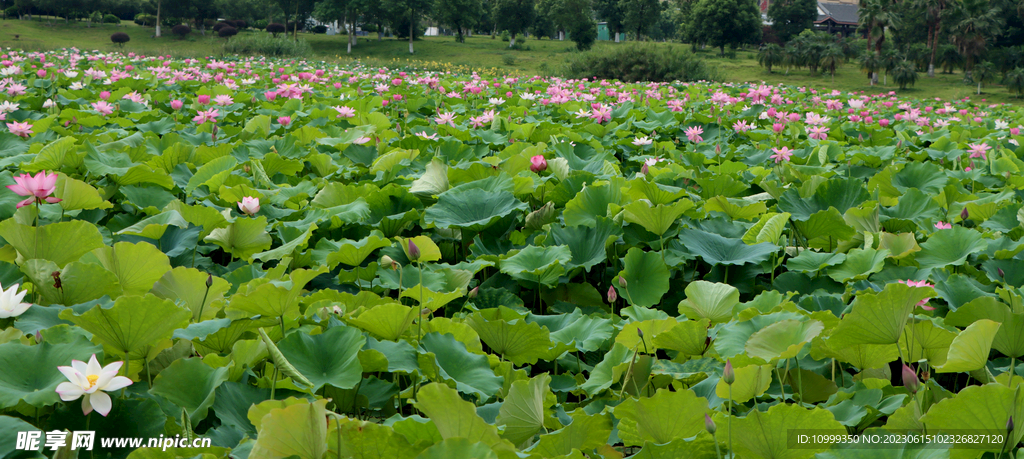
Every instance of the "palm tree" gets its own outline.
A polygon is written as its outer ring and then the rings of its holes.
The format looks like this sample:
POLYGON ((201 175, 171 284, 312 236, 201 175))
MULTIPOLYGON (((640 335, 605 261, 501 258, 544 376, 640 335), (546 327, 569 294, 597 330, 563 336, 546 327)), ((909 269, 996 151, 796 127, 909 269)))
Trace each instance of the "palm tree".
POLYGON ((916 69, 916 65, 912 62, 905 60, 903 60, 894 67, 893 71, 894 79, 899 86, 901 90, 905 90, 908 85, 914 85, 918 77, 916 69))
POLYGON ((954 69, 957 67, 963 67, 964 63, 964 59, 955 46, 951 45, 943 45, 939 57, 939 62, 943 70, 942 73, 947 74, 952 74, 954 69))
POLYGON ((953 43, 965 60, 965 82, 973 82, 971 75, 976 60, 985 50, 989 37, 996 35, 1000 30, 1005 21, 1002 9, 991 4, 989 0, 963 0, 956 4, 953 26, 950 33, 953 43))
POLYGON ((928 26, 927 47, 931 49, 928 65, 928 77, 935 77, 934 71, 937 51, 938 47, 938 38, 941 31, 942 21, 942 13, 947 7, 947 0, 916 0, 915 4, 925 12, 927 20, 928 26))
POLYGON ((994 64, 986 61, 975 66, 974 71, 974 79, 977 83, 978 87, 976 93, 980 96, 983 83, 990 82, 994 79, 997 73, 997 70, 994 64))
POLYGON ((772 67, 777 65, 782 64, 784 56, 783 55, 783 49, 778 45, 773 43, 769 43, 762 48, 758 53, 757 58, 759 64, 767 68, 768 72, 772 74, 772 67))
MULTIPOLYGON (((882 68, 882 58, 878 55, 872 52, 866 52, 860 57, 861 64, 861 68, 871 76, 877 73, 880 68, 882 68)), ((872 81, 872 85, 874 85, 874 81, 872 81)))
POLYGON ((1004 84, 1013 92, 1017 94, 1018 98, 1024 96, 1024 68, 1016 68, 1015 70, 1008 72, 1004 78, 1004 84))
POLYGON ((832 83, 834 84, 834 78, 837 67, 841 66, 844 62, 845 56, 841 47, 836 44, 830 44, 824 48, 821 54, 820 61, 820 65, 831 74, 832 83))
POLYGON ((880 58, 881 62, 881 66, 885 71, 883 85, 887 85, 887 77, 904 58, 896 51, 891 49, 883 52, 880 58))
MULTIPOLYGON (((897 27, 901 22, 900 18, 892 8, 891 0, 860 0, 859 18, 861 25, 861 29, 867 30, 868 36, 868 51, 874 45, 875 53, 880 55, 885 38, 885 31, 887 27, 897 27), (873 40, 873 31, 877 29, 879 34, 877 39, 873 40)), ((872 75, 872 84, 877 84, 877 72, 872 75)))

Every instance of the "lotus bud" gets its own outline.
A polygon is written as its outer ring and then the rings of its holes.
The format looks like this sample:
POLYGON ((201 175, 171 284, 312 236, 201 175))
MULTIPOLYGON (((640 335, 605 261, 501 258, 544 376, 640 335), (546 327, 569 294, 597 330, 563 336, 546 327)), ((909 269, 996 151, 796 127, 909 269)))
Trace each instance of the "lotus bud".
POLYGON ((997 268, 997 272, 1000 277, 1001 278, 1005 278, 1005 274, 1003 270, 1001 268, 997 268))
POLYGON ((408 254, 411 261, 417 261, 420 257, 420 251, 417 245, 411 240, 409 240, 408 249, 408 254))
POLYGON ((208 289, 212 287, 213 282, 213 278, 212 274, 209 274, 205 284, 208 289))
POLYGON ((731 363, 731 359, 727 359, 726 365, 723 370, 723 375, 722 379, 726 384, 731 385, 735 382, 735 373, 733 367, 731 363))
POLYGON ((708 432, 713 435, 715 434, 717 429, 715 424, 711 418, 708 414, 705 414, 704 423, 705 421, 705 427, 708 432))
POLYGON ((626 288, 627 286, 627 281, 620 275, 617 280, 620 287, 622 288, 626 288))
POLYGON ((643 339, 644 337, 644 335, 641 329, 639 328, 637 328, 637 333, 639 338, 643 339))
POLYGON ((965 207, 960 214, 961 219, 965 221, 969 219, 969 213, 966 207, 965 207))
POLYGON ((1015 427, 1013 419, 1013 418, 1012 414, 1008 419, 1006 426, 1007 434, 1012 433, 1015 427))
POLYGON ((917 393, 920 387, 920 382, 914 370, 904 363, 901 370, 903 383, 906 388, 913 394, 917 393))
POLYGON ((425 307, 423 308, 422 308, 420 312, 421 316, 426 316, 431 314, 432 312, 430 308, 425 307))
POLYGON ((617 293, 614 288, 613 286, 610 286, 607 293, 607 299, 609 303, 614 303, 618 298, 617 293))
POLYGON ((397 270, 398 266, 397 262, 394 261, 390 256, 386 255, 385 254, 382 258, 381 256, 380 264, 383 266, 387 266, 394 270, 397 270))
POLYGON ((43 340, 43 336, 42 336, 40 331, 38 329, 35 333, 35 341, 37 344, 42 342, 43 340))
POLYGON ((649 168, 646 162, 641 166, 640 172, 641 174, 646 176, 649 172, 649 168))
POLYGON ((479 291, 479 287, 474 287, 467 295, 469 299, 473 299, 478 296, 479 291))

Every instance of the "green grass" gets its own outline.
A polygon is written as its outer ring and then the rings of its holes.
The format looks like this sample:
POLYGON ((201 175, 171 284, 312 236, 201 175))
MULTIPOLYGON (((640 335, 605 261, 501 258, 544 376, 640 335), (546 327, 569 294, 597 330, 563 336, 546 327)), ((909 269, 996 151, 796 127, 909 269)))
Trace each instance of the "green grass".
MULTIPOLYGON (((575 47, 573 42, 531 38, 526 41, 527 50, 517 51, 507 49, 507 43, 488 35, 467 37, 466 43, 457 43, 452 37, 430 37, 415 41, 415 55, 408 54, 408 41, 391 39, 378 40, 375 35, 360 38, 351 55, 346 55, 346 36, 300 34, 313 48, 315 58, 326 60, 342 60, 357 59, 376 64, 394 65, 411 64, 434 69, 492 69, 496 72, 512 72, 522 74, 555 74, 575 47), (506 56, 514 57, 514 65, 505 65, 506 56)), ((87 28, 84 22, 65 24, 59 19, 52 24, 45 20, 24 21, 11 19, 0 21, 0 46, 30 50, 46 50, 72 46, 88 50, 114 51, 118 48, 109 41, 110 34, 119 31, 127 32, 132 40, 123 48, 127 52, 191 57, 222 56, 224 41, 209 30, 205 38, 195 30, 188 39, 182 40, 170 35, 170 28, 165 28, 165 37, 153 38, 153 29, 125 21, 119 25, 105 24, 87 28)), ((956 99, 968 96, 985 99, 989 102, 1023 102, 1013 97, 1002 85, 986 85, 981 96, 975 96, 976 86, 962 84, 962 73, 927 78, 922 72, 916 86, 902 91, 893 83, 871 87, 866 76, 854 62, 846 65, 837 72, 834 83, 829 75, 811 74, 807 69, 793 69, 787 75, 784 69, 769 73, 757 65, 754 51, 740 50, 734 59, 717 57, 717 49, 697 52, 719 67, 728 82, 767 82, 848 91, 863 91, 869 94, 886 91, 895 91, 903 97, 956 99)), ((595 49, 600 50, 619 45, 607 42, 597 42, 595 49)), ((681 44, 658 44, 662 46, 690 46, 681 44)), ((241 34, 262 32, 242 30, 241 34)))

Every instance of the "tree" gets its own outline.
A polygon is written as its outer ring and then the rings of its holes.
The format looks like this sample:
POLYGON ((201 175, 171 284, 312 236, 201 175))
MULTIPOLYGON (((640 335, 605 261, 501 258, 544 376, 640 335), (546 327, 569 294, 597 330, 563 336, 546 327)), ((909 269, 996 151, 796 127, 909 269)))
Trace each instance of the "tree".
POLYGON ((347 53, 351 54, 353 46, 357 45, 357 39, 355 33, 355 23, 364 4, 363 0, 322 0, 315 5, 313 12, 313 16, 322 22, 327 23, 334 21, 338 21, 346 30, 347 44, 347 53))
POLYGON ((864 52, 861 57, 861 67, 872 79, 872 85, 874 84, 873 77, 882 67, 882 59, 880 55, 872 52, 864 52))
POLYGON ((597 16, 605 21, 609 31, 614 34, 614 40, 617 44, 620 40, 620 34, 623 30, 623 22, 625 18, 625 12, 622 0, 594 0, 594 9, 596 10, 597 16))
POLYGON ((894 79, 899 86, 901 90, 905 90, 909 84, 910 87, 915 84, 918 77, 915 63, 905 60, 897 63, 892 72, 894 79))
MULTIPOLYGON (((534 22, 543 21, 542 16, 547 18, 558 31, 568 32, 579 49, 589 48, 594 40, 590 40, 590 44, 585 44, 581 47, 580 42, 576 38, 574 30, 582 33, 587 27, 593 25, 595 39, 596 41, 596 24, 593 20, 593 13, 590 0, 541 0, 537 5, 537 17, 534 22)), ((589 34, 585 33, 582 39, 586 43, 589 34)))
POLYGON ((482 13, 482 5, 480 0, 435 0, 433 17, 440 23, 449 27, 456 31, 456 42, 465 43, 464 31, 474 27, 482 13))
POLYGON ((965 60, 965 71, 964 82, 973 82, 971 75, 976 59, 984 52, 988 41, 991 37, 999 33, 1005 20, 1001 8, 993 5, 987 0, 963 0, 956 3, 953 9, 952 26, 950 33, 953 43, 965 60))
POLYGON ((726 45, 736 46, 745 43, 753 43, 759 40, 762 33, 760 12, 754 0, 699 0, 693 5, 688 26, 688 36, 697 43, 708 44, 719 48, 723 57, 726 45))
POLYGON ((516 35, 530 27, 536 15, 534 0, 496 0, 494 8, 494 14, 498 30, 507 30, 510 35, 510 47, 514 47, 516 35))
POLYGON ((997 73, 997 70, 994 64, 990 62, 984 62, 975 66, 973 78, 977 83, 977 94, 980 95, 983 83, 987 83, 993 81, 997 73))
POLYGON ((661 12, 660 2, 657 0, 621 0, 625 13, 623 19, 623 27, 627 30, 631 30, 636 32, 637 40, 641 40, 645 33, 650 27, 658 22, 661 12))
POLYGON ((845 55, 839 45, 833 43, 827 46, 823 51, 820 58, 820 65, 831 74, 832 82, 834 85, 834 76, 837 69, 839 67, 844 63, 845 55))
POLYGON ((787 42, 794 36, 807 29, 811 28, 817 17, 817 0, 777 0, 770 3, 767 13, 772 22, 772 29, 783 42, 787 42))
POLYGON ((770 74, 772 72, 772 67, 778 65, 782 64, 784 57, 783 48, 778 45, 773 43, 770 43, 763 46, 759 51, 757 57, 758 63, 766 68, 770 74))
POLYGON ((309 15, 311 13, 314 6, 313 0, 276 0, 278 5, 284 13, 286 20, 291 14, 293 18, 293 39, 297 39, 297 35, 298 23, 305 20, 309 15))
MULTIPOLYGON (((860 29, 866 31, 868 36, 868 53, 874 46, 874 52, 880 56, 885 39, 885 31, 887 27, 895 27, 901 22, 898 16, 893 10, 891 0, 862 0, 861 6, 859 12, 860 29), (878 34, 876 39, 874 33, 876 30, 878 34)), ((876 71, 872 76, 872 85, 877 83, 878 76, 876 71)))
POLYGON ((388 20, 388 13, 381 1, 377 0, 369 0, 364 4, 363 15, 364 23, 374 24, 376 26, 377 34, 377 40, 381 42, 384 31, 384 27, 388 20))
POLYGON ((415 28, 419 15, 428 13, 433 4, 432 0, 388 0, 386 8, 390 11, 397 24, 399 18, 404 17, 408 20, 409 34, 409 53, 414 55, 414 49, 413 42, 415 35, 415 28))
POLYGON ((597 25, 593 18, 587 15, 567 28, 571 39, 576 43, 577 49, 584 51, 591 48, 597 37, 597 25))
POLYGON ((917 5, 924 10, 928 25, 928 35, 927 40, 928 46, 931 50, 927 72, 928 77, 935 77, 934 71, 936 59, 936 55, 938 48, 939 35, 941 31, 942 21, 942 14, 947 6, 947 0, 916 0, 917 5))
POLYGON ((1016 68, 1005 75, 1003 83, 1006 85, 1008 89, 1016 94, 1018 98, 1024 97, 1024 68, 1016 68))

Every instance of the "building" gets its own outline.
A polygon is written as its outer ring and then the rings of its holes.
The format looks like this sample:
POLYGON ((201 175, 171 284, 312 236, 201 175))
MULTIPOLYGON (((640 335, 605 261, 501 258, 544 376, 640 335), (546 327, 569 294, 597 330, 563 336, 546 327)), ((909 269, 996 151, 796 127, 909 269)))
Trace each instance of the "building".
POLYGON ((852 0, 832 2, 818 2, 818 16, 815 22, 815 29, 825 31, 831 33, 840 33, 845 37, 855 34, 859 23, 859 8, 856 2, 852 0))
MULTIPOLYGON (((613 35, 609 29, 606 22, 597 22, 598 34, 597 40, 606 41, 615 41, 613 35)), ((619 41, 626 41, 626 33, 619 33, 619 41)))

